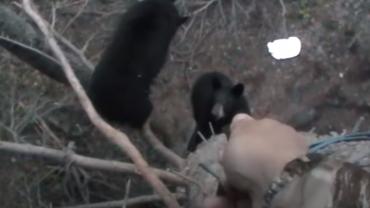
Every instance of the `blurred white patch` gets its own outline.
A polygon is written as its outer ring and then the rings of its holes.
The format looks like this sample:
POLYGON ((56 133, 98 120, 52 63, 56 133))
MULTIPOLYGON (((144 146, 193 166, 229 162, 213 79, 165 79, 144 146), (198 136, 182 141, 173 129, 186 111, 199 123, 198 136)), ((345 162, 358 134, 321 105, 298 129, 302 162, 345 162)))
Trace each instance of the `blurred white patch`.
POLYGON ((298 56, 301 50, 301 42, 299 38, 295 37, 290 37, 286 39, 278 39, 268 43, 267 45, 268 49, 272 56, 276 59, 285 59, 292 58, 298 56))

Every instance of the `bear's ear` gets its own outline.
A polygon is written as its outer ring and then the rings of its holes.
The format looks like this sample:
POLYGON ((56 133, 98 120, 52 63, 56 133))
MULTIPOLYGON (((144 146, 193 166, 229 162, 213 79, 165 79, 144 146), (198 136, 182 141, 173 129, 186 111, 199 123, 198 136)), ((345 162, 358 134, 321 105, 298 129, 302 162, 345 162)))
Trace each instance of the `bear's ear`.
POLYGON ((222 85, 221 81, 217 78, 213 78, 212 81, 212 87, 216 90, 220 89, 222 86, 222 85))
POLYGON ((239 84, 234 85, 231 90, 233 95, 237 97, 239 97, 243 95, 244 89, 244 85, 241 83, 237 83, 239 84))
POLYGON ((185 17, 179 17, 177 21, 177 26, 180 26, 186 22, 187 22, 187 20, 191 17, 187 16, 183 16, 185 17))

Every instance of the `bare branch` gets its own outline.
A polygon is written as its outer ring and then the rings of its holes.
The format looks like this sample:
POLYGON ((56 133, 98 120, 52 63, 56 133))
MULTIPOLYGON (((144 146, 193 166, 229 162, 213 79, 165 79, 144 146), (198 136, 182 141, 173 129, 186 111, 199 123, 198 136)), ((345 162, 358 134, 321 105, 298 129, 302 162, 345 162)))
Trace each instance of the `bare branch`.
POLYGON ((352 129, 352 132, 358 132, 365 119, 365 118, 364 116, 360 116, 356 122, 355 123, 355 124, 352 129))
MULTIPOLYGON (((149 195, 147 196, 143 196, 132 198, 127 200, 127 202, 126 206, 128 207, 133 206, 137 206, 150 203, 158 202, 162 201, 161 200, 160 196, 156 195, 149 195)), ((83 205, 78 206, 62 207, 65 208, 105 208, 116 207, 120 207, 124 204, 124 200, 117 200, 119 201, 114 201, 98 203, 83 205)), ((180 194, 173 194, 174 196, 175 197, 180 200, 185 198, 184 195, 180 194)))
POLYGON ((89 36, 91 37, 88 37, 81 49, 82 52, 85 52, 89 46, 91 42, 92 41, 93 41, 95 37, 97 32, 94 32, 94 33, 89 36))
POLYGON ((144 126, 143 129, 144 136, 148 142, 150 144, 151 144, 154 149, 159 153, 167 160, 173 164, 179 169, 183 169, 182 168, 184 164, 184 159, 183 159, 176 154, 171 150, 164 146, 162 142, 157 138, 151 130, 149 123, 151 122, 147 121, 144 126))
POLYGON ((282 25, 283 29, 282 27, 285 36, 289 35, 288 34, 286 21, 286 14, 287 12, 286 7, 284 1, 285 0, 279 0, 280 6, 281 4, 282 12, 282 25))
MULTIPOLYGON (((82 50, 79 49, 67 39, 62 35, 65 31, 68 28, 64 28, 62 31, 62 33, 58 33, 55 29, 56 15, 57 8, 56 8, 55 4, 52 4, 52 22, 49 26, 49 27, 53 32, 56 38, 64 45, 79 57, 84 65, 90 70, 93 71, 95 67, 94 66, 86 57, 83 53, 82 50)), ((77 15, 76 18, 81 14, 83 10, 86 6, 88 2, 88 1, 85 0, 84 6, 81 9, 77 15)), ((74 22, 70 22, 71 25, 74 22)))
MULTIPOLYGON (((10 9, 0 3, 0 46, 7 50, 12 54, 33 67, 50 78, 61 83, 69 85, 67 79, 59 62, 56 60, 45 51, 49 51, 49 50, 42 39, 39 32, 33 28, 33 26, 10 9)), ((81 60, 76 58, 76 54, 67 54, 73 65, 76 70, 76 74, 84 87, 88 86, 90 80, 91 72, 81 60)), ((13 3, 16 4, 19 8, 19 4, 13 3)))
POLYGON ((56 11, 57 9, 55 5, 57 3, 51 2, 52 7, 51 11, 52 15, 50 27, 54 30, 55 30, 56 18, 56 11))
POLYGON ((61 83, 68 84, 68 80, 67 80, 63 71, 60 64, 54 58, 43 52, 35 48, 33 48, 20 42, 1 36, 0 37, 0 45, 7 49, 9 51, 17 55, 17 57, 24 61, 28 63, 33 67, 37 69, 42 73, 55 80, 61 83))
POLYGON ((131 188, 131 180, 130 178, 127 182, 126 187, 124 199, 122 206, 122 208, 127 208, 127 203, 128 201, 131 188))
POLYGON ((192 13, 192 16, 194 16, 200 13, 205 10, 209 7, 214 3, 218 1, 219 0, 209 0, 208 2, 203 5, 203 6, 192 13))
POLYGON ((64 45, 79 57, 84 65, 90 70, 93 71, 95 67, 94 66, 86 57, 83 53, 83 51, 79 49, 67 39, 62 35, 69 26, 81 15, 84 9, 87 5, 88 1, 86 0, 84 2, 84 4, 80 10, 71 20, 62 31, 61 33, 58 33, 55 29, 56 9, 57 10, 54 4, 52 4, 52 22, 49 26, 53 32, 56 38, 64 45))
MULTIPOLYGON (((37 116, 37 123, 41 131, 46 132, 50 137, 53 143, 57 146, 61 148, 63 147, 63 145, 60 138, 53 132, 45 121, 41 117, 37 116)), ((40 131, 38 130, 36 129, 36 131, 40 131)))
POLYGON ((79 49, 63 36, 57 32, 55 30, 54 33, 56 37, 57 37, 59 41, 60 41, 79 57, 81 60, 86 66, 89 70, 93 71, 95 67, 94 66, 86 57, 83 53, 82 50, 79 49))
POLYGON ((97 113, 83 88, 76 77, 67 59, 54 38, 50 33, 43 20, 35 10, 31 8, 30 0, 23 0, 24 9, 40 28, 55 55, 60 61, 68 79, 78 98, 93 124, 113 143, 119 146, 121 150, 127 154, 131 158, 143 177, 154 189, 162 198, 167 206, 173 208, 180 208, 179 204, 163 183, 154 173, 149 167, 148 163, 146 162, 141 154, 136 147, 132 144, 127 135, 119 131, 111 126, 100 117, 97 113))
POLYGON ((82 14, 89 2, 88 0, 84 0, 83 4, 79 10, 70 20, 66 25, 61 31, 61 34, 64 34, 67 29, 73 24, 78 17, 82 14))
MULTIPOLYGON (((74 154, 69 154, 65 151, 59 150, 27 144, 22 144, 10 142, 0 141, 0 151, 4 151, 9 153, 20 154, 28 156, 31 156, 61 163, 66 163, 71 162, 76 165, 88 169, 105 171, 126 173, 131 174, 138 175, 140 174, 137 170, 133 164, 116 161, 110 161, 89 157, 84 156, 73 153, 74 154)), ((180 177, 175 174, 159 169, 152 168, 153 172, 159 177, 168 182, 178 185, 185 185, 188 183, 180 177)))

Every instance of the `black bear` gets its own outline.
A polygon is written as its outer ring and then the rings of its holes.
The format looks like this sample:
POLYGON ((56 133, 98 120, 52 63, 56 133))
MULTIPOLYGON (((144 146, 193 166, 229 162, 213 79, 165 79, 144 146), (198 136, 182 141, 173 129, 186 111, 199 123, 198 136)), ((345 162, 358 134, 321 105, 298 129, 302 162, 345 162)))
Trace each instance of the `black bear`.
POLYGON ((196 122, 196 128, 188 144, 188 151, 193 152, 196 148, 198 144, 202 142, 202 139, 199 135, 199 131, 207 140, 213 133, 218 134, 222 132, 223 127, 229 125, 234 115, 238 113, 246 113, 250 114, 249 104, 243 95, 244 89, 244 85, 240 83, 233 85, 232 81, 225 75, 219 72, 210 72, 204 74, 197 79, 192 88, 191 101, 193 111, 193 115, 196 122))
POLYGON ((180 16, 176 8, 171 0, 146 0, 135 4, 124 14, 111 43, 105 51, 92 76, 89 91, 90 98, 99 114, 109 121, 120 123, 124 123, 136 128, 141 128, 149 116, 152 110, 152 104, 149 98, 150 86, 164 64, 166 59, 169 46, 171 41, 180 25, 184 23, 188 18, 180 16))

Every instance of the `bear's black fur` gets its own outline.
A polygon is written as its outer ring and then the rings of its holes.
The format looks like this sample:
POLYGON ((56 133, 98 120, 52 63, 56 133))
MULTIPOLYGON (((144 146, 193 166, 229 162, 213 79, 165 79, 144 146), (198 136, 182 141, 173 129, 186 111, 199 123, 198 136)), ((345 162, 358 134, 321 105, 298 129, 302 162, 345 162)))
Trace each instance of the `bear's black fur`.
POLYGON ((188 145, 188 151, 194 151, 198 144, 202 142, 202 138, 198 134, 199 131, 207 140, 212 135, 212 131, 210 125, 211 124, 215 134, 221 133, 224 126, 229 125, 234 115, 238 113, 246 113, 250 114, 249 104, 243 95, 244 89, 244 85, 240 83, 233 85, 232 81, 225 75, 219 72, 210 72, 204 74, 197 79, 193 86, 191 97, 193 115, 196 122, 196 128, 192 136, 188 145))
POLYGON ((173 0, 145 0, 134 5, 124 14, 111 43, 105 51, 92 76, 89 91, 89 95, 97 111, 105 118, 110 121, 128 124, 133 127, 139 128, 142 127, 152 111, 152 104, 149 98, 150 86, 164 64, 167 56, 167 52, 171 41, 179 26, 186 21, 188 17, 181 17, 173 4, 173 0))

